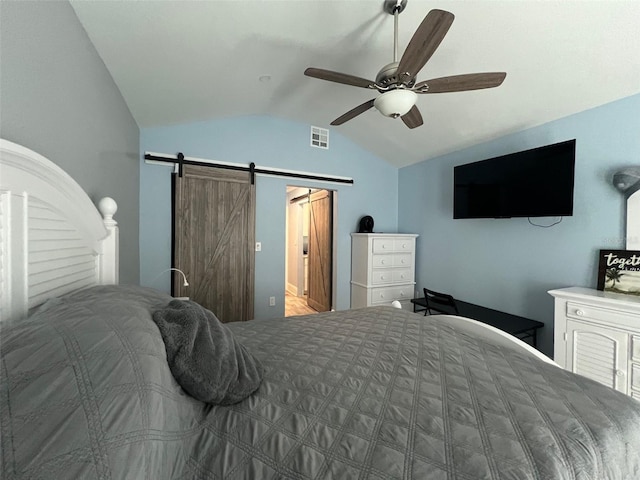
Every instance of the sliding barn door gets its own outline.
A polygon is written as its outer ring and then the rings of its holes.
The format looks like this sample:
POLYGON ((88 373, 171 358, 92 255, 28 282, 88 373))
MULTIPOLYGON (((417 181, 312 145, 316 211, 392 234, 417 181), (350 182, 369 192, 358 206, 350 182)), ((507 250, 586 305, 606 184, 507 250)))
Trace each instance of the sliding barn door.
POLYGON ((223 322, 251 320, 254 314, 255 186, 250 184, 250 173, 218 168, 184 165, 182 177, 175 175, 174 206, 174 266, 185 272, 190 285, 184 288, 181 276, 174 274, 174 296, 186 296, 210 310, 223 322))
POLYGON ((307 302, 309 306, 320 312, 331 310, 332 286, 332 215, 333 209, 331 192, 323 190, 318 192, 311 194, 309 207, 310 213, 309 236, 308 269, 308 297, 307 302))

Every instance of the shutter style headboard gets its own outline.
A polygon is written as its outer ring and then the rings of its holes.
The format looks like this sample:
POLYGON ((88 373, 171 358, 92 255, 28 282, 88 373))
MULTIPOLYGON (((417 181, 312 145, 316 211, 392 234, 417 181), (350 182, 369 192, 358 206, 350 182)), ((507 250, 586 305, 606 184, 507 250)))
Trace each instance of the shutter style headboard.
POLYGON ((118 284, 118 226, 112 217, 117 209, 116 202, 109 198, 100 200, 101 215, 83 189, 65 172, 51 161, 31 150, 0 138, 0 321, 19 320, 27 316, 29 311, 50 298, 98 284, 118 284))

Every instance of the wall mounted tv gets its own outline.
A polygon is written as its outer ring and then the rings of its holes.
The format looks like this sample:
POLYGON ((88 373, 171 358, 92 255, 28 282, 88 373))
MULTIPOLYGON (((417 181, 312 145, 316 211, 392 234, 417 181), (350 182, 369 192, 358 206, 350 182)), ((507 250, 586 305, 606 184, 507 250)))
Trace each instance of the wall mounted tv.
POLYGON ((555 216, 571 216, 573 211, 574 174, 575 164, 575 139, 454 167, 454 219, 475 218, 499 218, 555 216))

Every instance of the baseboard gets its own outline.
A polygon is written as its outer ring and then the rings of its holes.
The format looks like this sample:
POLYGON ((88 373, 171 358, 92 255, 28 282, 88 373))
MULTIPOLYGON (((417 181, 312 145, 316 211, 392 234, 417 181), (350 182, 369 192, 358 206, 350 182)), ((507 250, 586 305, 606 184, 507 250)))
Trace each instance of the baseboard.
POLYGON ((287 282, 286 288, 286 292, 294 296, 297 296, 297 286, 293 284, 287 282))

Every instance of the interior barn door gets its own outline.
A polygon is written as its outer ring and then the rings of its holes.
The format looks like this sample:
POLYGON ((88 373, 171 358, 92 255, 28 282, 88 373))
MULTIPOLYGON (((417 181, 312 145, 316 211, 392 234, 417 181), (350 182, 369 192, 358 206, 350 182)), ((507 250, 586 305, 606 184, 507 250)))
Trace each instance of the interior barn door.
POLYGON ((190 287, 183 287, 181 275, 174 275, 174 296, 186 296, 210 310, 223 322, 251 320, 254 314, 255 188, 250 182, 250 174, 246 172, 210 167, 184 165, 182 177, 175 175, 174 204, 174 266, 186 272, 190 287))
POLYGON ((332 213, 333 209, 331 192, 323 190, 311 194, 309 207, 310 213, 308 267, 308 295, 307 302, 309 306, 320 312, 331 310, 332 286, 332 213))

